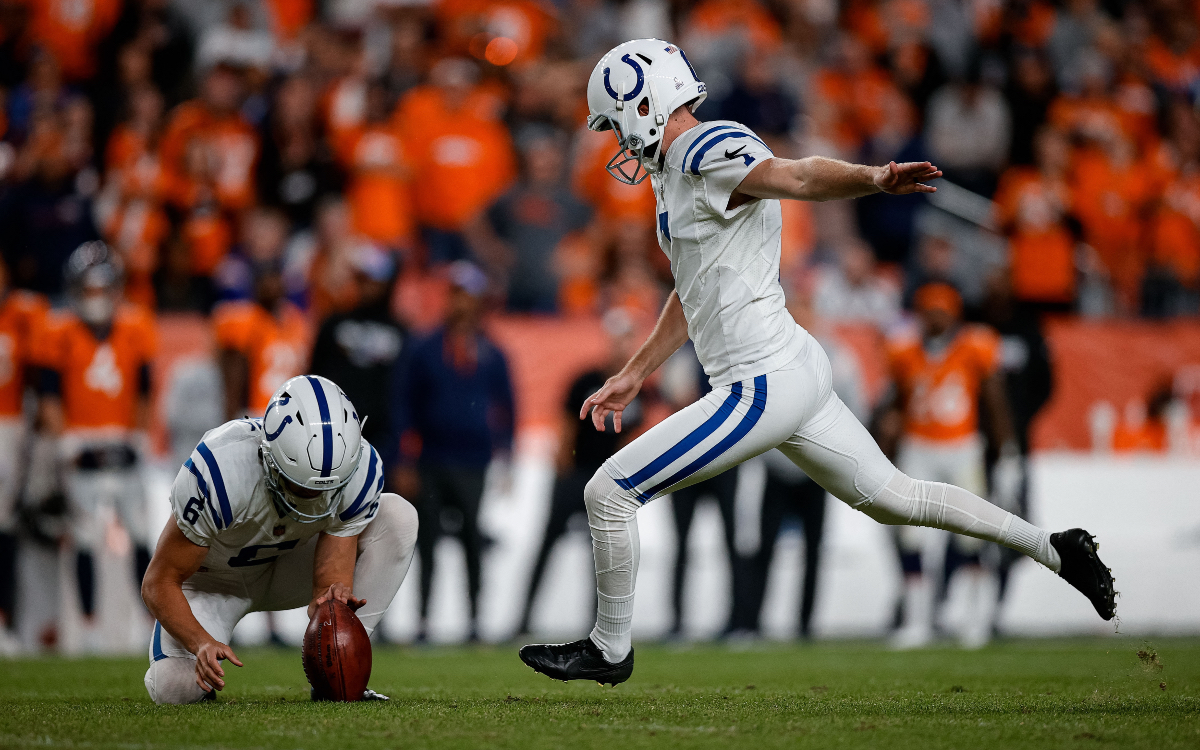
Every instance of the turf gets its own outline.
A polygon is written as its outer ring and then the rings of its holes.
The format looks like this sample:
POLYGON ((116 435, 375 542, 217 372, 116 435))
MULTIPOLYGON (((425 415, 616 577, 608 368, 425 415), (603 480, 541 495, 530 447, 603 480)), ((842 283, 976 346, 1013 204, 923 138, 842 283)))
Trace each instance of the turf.
POLYGON ((713 645, 689 649, 639 646, 634 679, 614 690, 589 683, 562 684, 534 674, 517 660, 514 647, 376 649, 372 687, 393 696, 389 704, 313 704, 308 700, 298 652, 263 650, 240 653, 247 666, 229 676, 229 686, 215 703, 181 707, 155 707, 142 688, 145 659, 33 660, 0 662, 0 748, 64 745, 73 747, 390 748, 508 748, 769 747, 1002 748, 1200 747, 1200 639, 1112 640, 1002 642, 973 654, 947 648, 896 654, 870 643, 829 643, 810 646, 766 646, 738 652, 713 645))

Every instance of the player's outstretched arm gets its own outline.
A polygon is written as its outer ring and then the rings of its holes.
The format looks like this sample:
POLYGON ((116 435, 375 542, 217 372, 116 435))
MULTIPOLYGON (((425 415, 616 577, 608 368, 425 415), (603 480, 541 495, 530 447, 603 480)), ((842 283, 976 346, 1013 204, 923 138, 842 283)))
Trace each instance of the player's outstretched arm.
POLYGON ((610 411, 614 416, 614 428, 618 434, 621 430, 621 416, 624 409, 637 395, 644 380, 668 359, 688 339, 687 324, 677 293, 673 290, 668 298, 652 333, 621 371, 608 379, 602 388, 586 400, 581 407, 579 418, 584 420, 590 411, 594 427, 599 431, 605 431, 605 420, 610 411))
POLYGON ((923 183, 942 176, 941 172, 929 162, 891 163, 884 166, 870 166, 854 164, 819 156, 814 156, 796 160, 777 158, 768 159, 747 174, 735 192, 735 198, 740 195, 752 198, 822 201, 854 198, 881 192, 900 195, 923 192, 935 192, 936 188, 923 183))
POLYGON ((182 584, 201 567, 209 549, 194 543, 183 535, 173 517, 168 520, 142 582, 142 598, 151 613, 171 636, 196 656, 196 681, 204 691, 221 690, 225 686, 224 675, 220 662, 225 659, 240 667, 243 665, 229 646, 214 639, 196 619, 182 589, 182 584))

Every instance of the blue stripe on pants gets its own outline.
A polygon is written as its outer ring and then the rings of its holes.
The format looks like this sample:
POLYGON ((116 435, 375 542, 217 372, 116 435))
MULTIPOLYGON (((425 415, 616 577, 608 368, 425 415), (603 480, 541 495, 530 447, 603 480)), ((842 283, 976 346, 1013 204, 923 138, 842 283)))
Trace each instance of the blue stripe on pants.
POLYGON ((152 641, 152 657, 155 662, 168 658, 162 650, 161 643, 161 635, 162 631, 161 624, 156 621, 152 641))
POLYGON ((724 438, 701 456, 670 477, 643 493, 648 500, 660 492, 680 482, 705 467, 732 447, 746 435, 760 419, 765 407, 767 395, 767 375, 759 375, 754 380, 755 393, 752 402, 740 423, 724 438))
POLYGON ((637 492, 636 487, 666 468, 672 463, 680 458, 719 428, 733 412, 736 405, 740 402, 742 394, 742 384, 738 382, 732 385, 730 394, 713 415, 679 442, 639 471, 627 478, 617 480, 618 484, 625 489, 637 493, 641 502, 646 502, 650 497, 637 492))

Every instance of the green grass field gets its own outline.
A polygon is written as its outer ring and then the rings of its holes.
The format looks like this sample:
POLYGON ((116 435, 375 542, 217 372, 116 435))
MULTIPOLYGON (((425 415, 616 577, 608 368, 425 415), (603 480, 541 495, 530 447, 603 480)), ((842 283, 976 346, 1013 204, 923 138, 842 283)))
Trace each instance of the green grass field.
POLYGON ((873 643, 847 642, 800 646, 765 646, 743 651, 707 646, 686 649, 640 646, 633 680, 615 689, 582 683, 562 684, 535 674, 518 661, 514 647, 376 649, 372 687, 392 696, 390 704, 312 704, 296 651, 246 650, 218 702, 184 707, 157 707, 150 703, 142 686, 145 659, 31 660, 0 662, 0 747, 206 747, 356 750, 371 748, 504 748, 773 747, 997 748, 1200 747, 1200 640, 1116 638, 1100 640, 1009 641, 972 653, 949 649, 894 654, 873 643))

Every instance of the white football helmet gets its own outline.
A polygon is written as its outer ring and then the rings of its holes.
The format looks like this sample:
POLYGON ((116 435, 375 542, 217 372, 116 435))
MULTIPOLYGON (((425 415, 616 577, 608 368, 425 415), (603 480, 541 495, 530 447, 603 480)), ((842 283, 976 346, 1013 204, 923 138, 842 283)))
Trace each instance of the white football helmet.
POLYGON ((362 447, 360 419, 353 405, 337 385, 321 376, 304 375, 290 378, 274 394, 263 418, 263 436, 260 453, 269 489, 290 517, 301 523, 318 522, 330 516, 336 511, 338 491, 349 483, 358 465, 362 447))
POLYGON ((658 173, 663 157, 659 149, 667 119, 676 108, 688 104, 693 113, 708 95, 706 85, 700 81, 682 49, 670 43, 655 39, 639 39, 620 44, 602 57, 592 72, 587 87, 589 111, 588 126, 593 131, 614 130, 621 150, 608 162, 606 169, 617 179, 630 184, 640 184, 649 173, 658 173), (627 172, 625 166, 635 161, 632 173, 627 172))

